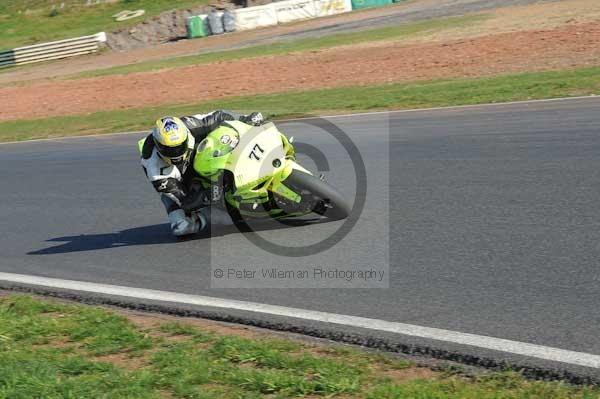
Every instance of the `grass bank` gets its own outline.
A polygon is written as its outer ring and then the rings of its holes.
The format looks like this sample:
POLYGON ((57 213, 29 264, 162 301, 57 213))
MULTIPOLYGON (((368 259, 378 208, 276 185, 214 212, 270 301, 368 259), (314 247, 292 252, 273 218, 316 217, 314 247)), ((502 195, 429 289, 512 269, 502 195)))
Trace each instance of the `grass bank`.
POLYGON ((202 103, 99 112, 88 115, 56 117, 44 119, 0 122, 0 141, 15 141, 42 138, 141 130, 147 129, 155 119, 165 115, 181 115, 221 108, 242 111, 260 110, 271 119, 286 117, 379 110, 404 109, 474 104, 585 95, 600 94, 600 67, 561 71, 519 74, 485 78, 431 81, 374 86, 316 90, 232 98, 202 103))
POLYGON ((364 352, 339 346, 328 346, 278 338, 256 331, 226 326, 215 323, 118 312, 102 308, 68 304, 15 295, 0 297, 0 398, 193 398, 202 399, 331 397, 381 399, 417 398, 458 399, 526 398, 553 399, 588 399, 600 397, 600 391, 592 387, 576 387, 557 382, 552 383, 527 381, 517 373, 501 373, 469 378, 453 373, 418 368, 407 360, 364 352))
POLYGON ((92 77, 150 71, 232 60, 274 55, 279 55, 297 52, 316 50, 363 43, 412 38, 446 29, 473 25, 486 19, 487 15, 472 15, 465 16, 435 19, 421 22, 404 24, 397 26, 373 29, 364 31, 282 42, 231 50, 211 52, 192 56, 183 56, 157 61, 151 61, 81 73, 69 77, 73 78, 92 77))
POLYGON ((145 19, 159 14, 168 10, 200 5, 206 2, 205 0, 120 0, 115 2, 107 1, 65 0, 61 1, 49 0, 9 1, 0 1, 0 50, 13 48, 41 42, 76 37, 93 34, 103 31, 110 31, 141 22, 145 19), (142 9, 146 11, 144 16, 121 22, 116 22, 112 16, 120 11, 142 9))

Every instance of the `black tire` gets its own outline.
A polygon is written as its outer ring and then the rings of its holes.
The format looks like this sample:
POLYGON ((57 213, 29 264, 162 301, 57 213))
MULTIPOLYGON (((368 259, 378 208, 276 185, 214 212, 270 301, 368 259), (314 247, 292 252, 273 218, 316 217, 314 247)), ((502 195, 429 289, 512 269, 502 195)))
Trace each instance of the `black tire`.
POLYGON ((297 170, 293 170, 289 177, 282 183, 295 192, 301 195, 305 204, 308 199, 308 205, 313 212, 331 219, 336 220, 343 219, 349 216, 351 208, 340 193, 328 184, 318 178, 304 172, 297 170))

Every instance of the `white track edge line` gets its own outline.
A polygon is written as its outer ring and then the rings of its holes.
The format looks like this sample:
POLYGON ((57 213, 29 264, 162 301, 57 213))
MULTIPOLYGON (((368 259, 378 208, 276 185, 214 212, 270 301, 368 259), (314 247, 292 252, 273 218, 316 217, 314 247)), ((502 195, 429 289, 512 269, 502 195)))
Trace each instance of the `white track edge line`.
MULTIPOLYGON (((289 122, 320 118, 326 119, 341 118, 349 118, 359 116, 367 116, 371 115, 403 113, 420 112, 442 110, 463 109, 483 107, 503 106, 525 104, 532 104, 548 102, 557 102, 564 101, 600 98, 600 95, 589 95, 587 96, 563 97, 546 99, 528 100, 514 101, 510 102, 488 103, 464 105, 440 107, 394 110, 388 110, 348 114, 340 114, 319 116, 321 115, 306 117, 275 120, 278 122, 289 122)), ((0 145, 31 143, 47 141, 55 141, 67 139, 106 137, 117 135, 142 134, 148 131, 133 131, 131 132, 121 132, 101 134, 47 138, 28 140, 5 142, 0 142, 0 145)))
POLYGON ((447 342, 542 359, 593 368, 600 368, 600 355, 578 352, 505 339, 441 329, 375 319, 317 311, 243 301, 147 289, 51 278, 0 272, 0 280, 9 282, 54 288, 104 294, 125 297, 218 308, 232 309, 294 318, 342 325, 405 335, 447 342))

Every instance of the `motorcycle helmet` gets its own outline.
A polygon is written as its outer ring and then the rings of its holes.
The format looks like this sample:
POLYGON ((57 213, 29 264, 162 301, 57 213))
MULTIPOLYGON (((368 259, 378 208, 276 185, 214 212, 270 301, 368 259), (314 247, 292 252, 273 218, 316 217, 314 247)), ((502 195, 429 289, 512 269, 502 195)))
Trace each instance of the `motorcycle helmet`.
POLYGON ((182 164, 188 161, 190 154, 189 142, 191 134, 187 127, 181 119, 174 117, 164 117, 156 121, 156 125, 152 132, 153 141, 160 156, 166 163, 177 166, 182 164))

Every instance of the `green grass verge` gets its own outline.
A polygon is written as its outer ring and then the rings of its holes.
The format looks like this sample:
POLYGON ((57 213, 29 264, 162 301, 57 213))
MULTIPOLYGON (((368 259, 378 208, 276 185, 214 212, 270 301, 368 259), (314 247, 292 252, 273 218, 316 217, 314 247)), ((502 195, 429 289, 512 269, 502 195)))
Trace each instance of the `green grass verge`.
POLYGON ((273 338, 257 334, 238 336, 232 328, 228 334, 222 326, 217 330, 180 323, 150 320, 134 323, 124 315, 106 309, 41 300, 22 295, 0 296, 0 398, 26 399, 91 398, 190 398, 205 399, 329 397, 387 399, 415 398, 458 399, 585 399, 600 398, 600 390, 592 387, 575 387, 563 383, 526 381, 516 372, 495 373, 476 378, 453 373, 424 371, 415 367, 411 362, 379 354, 372 354, 344 347, 329 347, 273 338))
POLYGON ((600 67, 552 72, 529 73, 474 79, 461 79, 376 86, 317 90, 232 98, 201 103, 101 112, 85 115, 68 116, 43 119, 0 122, 0 141, 17 141, 40 138, 142 130, 149 128, 153 120, 165 115, 182 115, 222 108, 240 111, 261 110, 272 119, 297 116, 393 109, 403 109, 474 104, 595 94, 600 93, 600 67))
POLYGON ((349 33, 325 36, 318 38, 311 38, 249 47, 240 49, 205 53, 199 55, 175 57, 164 60, 143 62, 129 65, 98 70, 76 74, 68 78, 74 78, 91 77, 159 70, 169 68, 173 68, 224 61, 282 54, 322 49, 354 44, 416 37, 420 35, 451 28, 476 24, 488 18, 486 15, 465 16, 435 19, 427 21, 349 33))
POLYGON ((69 0, 59 1, 51 0, 7 1, 0 1, 0 49, 9 49, 35 43, 81 36, 97 33, 101 31, 111 31, 137 23, 168 10, 201 5, 207 0, 120 0, 116 2, 86 6, 86 0, 69 0), (112 15, 127 9, 131 10, 142 9, 146 11, 145 15, 128 21, 116 22, 112 15), (64 8, 58 8, 53 14, 52 5, 60 6, 61 2, 65 4, 64 8))

